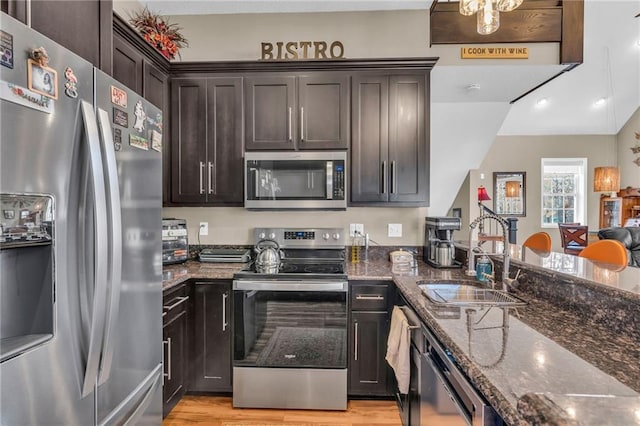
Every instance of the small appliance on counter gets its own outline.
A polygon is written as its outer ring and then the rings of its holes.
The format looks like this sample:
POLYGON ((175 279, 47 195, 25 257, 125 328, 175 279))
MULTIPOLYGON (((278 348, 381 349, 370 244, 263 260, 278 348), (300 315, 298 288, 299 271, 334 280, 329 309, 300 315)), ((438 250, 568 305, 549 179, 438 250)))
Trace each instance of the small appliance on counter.
POLYGON ((425 244, 423 252, 423 260, 430 265, 437 268, 459 268, 463 265, 454 259, 455 255, 455 250, 453 242, 453 231, 461 229, 461 222, 460 218, 454 217, 426 217, 425 230, 425 244))
POLYGON ((162 255, 163 265, 182 263, 188 259, 188 240, 186 220, 182 219, 168 218, 163 218, 162 223, 162 255))

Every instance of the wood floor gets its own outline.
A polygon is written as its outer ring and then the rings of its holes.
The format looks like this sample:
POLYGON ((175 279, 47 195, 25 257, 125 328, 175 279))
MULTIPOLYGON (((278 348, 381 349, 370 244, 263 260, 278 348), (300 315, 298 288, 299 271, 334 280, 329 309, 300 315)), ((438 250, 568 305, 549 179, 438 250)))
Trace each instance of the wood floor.
POLYGON ((163 426, 204 425, 219 426, 239 426, 252 425, 268 426, 293 425, 300 426, 315 425, 330 426, 401 425, 399 414, 395 401, 387 401, 357 400, 349 401, 347 411, 287 410, 232 408, 232 397, 190 396, 184 396, 163 422, 163 426))

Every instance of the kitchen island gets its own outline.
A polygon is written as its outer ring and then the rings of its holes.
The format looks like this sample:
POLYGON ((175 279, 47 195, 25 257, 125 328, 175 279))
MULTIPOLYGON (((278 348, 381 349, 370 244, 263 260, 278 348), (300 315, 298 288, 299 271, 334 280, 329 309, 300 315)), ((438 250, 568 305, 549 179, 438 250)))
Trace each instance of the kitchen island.
MULTIPOLYGON (((400 292, 434 335, 450 352, 460 368, 484 397, 510 425, 559 422, 566 424, 640 424, 640 340, 637 328, 633 327, 640 311, 640 290, 635 290, 632 284, 619 286, 598 282, 593 273, 599 266, 583 259, 578 261, 589 276, 572 275, 537 263, 536 256, 525 251, 526 262, 516 256, 519 247, 513 245, 514 255, 513 270, 521 269, 522 283, 514 292, 529 303, 525 307, 507 308, 507 327, 500 327, 505 318, 501 309, 493 308, 469 332, 465 309, 456 317, 441 317, 420 291, 418 284, 425 282, 476 282, 460 269, 435 269, 418 260, 413 268, 397 269, 384 257, 373 258, 367 263, 347 264, 346 270, 349 280, 393 280, 400 292), (607 299, 611 302, 616 316, 630 310, 622 320, 632 325, 611 326, 616 319, 586 318, 595 310, 607 317, 607 299), (554 303, 547 299, 555 284, 561 297, 554 303), (546 274, 544 289, 536 289, 533 285, 541 282, 537 274, 546 274), (567 279, 572 283, 572 291, 567 295, 567 279)), ((196 261, 165 267, 165 288, 190 279, 231 279, 243 264, 201 264, 196 261)), ((633 279, 635 271, 609 271, 607 282, 624 282, 628 275, 633 279)), ((556 259, 561 266, 574 259, 564 259, 564 254, 552 253, 544 258, 556 259)), ((476 321, 486 312, 477 310, 476 321)))

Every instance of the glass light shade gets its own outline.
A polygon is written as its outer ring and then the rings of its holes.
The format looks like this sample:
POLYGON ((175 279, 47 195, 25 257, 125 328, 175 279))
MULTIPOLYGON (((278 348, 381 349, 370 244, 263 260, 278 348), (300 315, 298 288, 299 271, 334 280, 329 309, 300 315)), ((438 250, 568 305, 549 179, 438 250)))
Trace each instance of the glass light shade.
POLYGON ((480 3, 484 3, 484 0, 459 0, 459 13, 465 16, 470 16, 477 12, 480 9, 481 5, 480 3))
POLYGON ((495 32, 499 27, 499 11, 495 7, 493 0, 486 0, 482 8, 479 9, 477 13, 477 32, 482 35, 487 35, 495 32))
POLYGON ((508 12, 512 11, 520 6, 523 2, 523 0, 497 0, 497 10, 500 12, 508 12))
POLYGON ((510 198, 515 198, 520 196, 520 182, 518 181, 506 181, 505 184, 505 197, 510 198))
POLYGON ((485 187, 484 186, 479 186, 481 187, 478 187, 478 202, 491 200, 491 199, 488 194, 485 187))
POLYGON ((596 167, 594 171, 594 192, 615 192, 619 191, 620 187, 620 173, 618 167, 596 167))

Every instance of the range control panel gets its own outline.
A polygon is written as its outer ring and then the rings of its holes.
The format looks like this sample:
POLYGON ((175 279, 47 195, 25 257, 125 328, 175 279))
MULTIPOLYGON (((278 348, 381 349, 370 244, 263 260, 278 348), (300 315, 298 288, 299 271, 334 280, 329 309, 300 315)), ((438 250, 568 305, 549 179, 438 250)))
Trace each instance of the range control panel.
POLYGON ((290 248, 294 247, 301 248, 343 248, 345 245, 344 229, 340 228, 254 228, 254 244, 257 244, 260 240, 267 239, 276 241, 282 248, 290 248))

